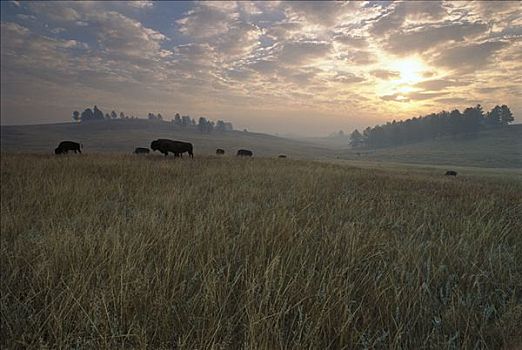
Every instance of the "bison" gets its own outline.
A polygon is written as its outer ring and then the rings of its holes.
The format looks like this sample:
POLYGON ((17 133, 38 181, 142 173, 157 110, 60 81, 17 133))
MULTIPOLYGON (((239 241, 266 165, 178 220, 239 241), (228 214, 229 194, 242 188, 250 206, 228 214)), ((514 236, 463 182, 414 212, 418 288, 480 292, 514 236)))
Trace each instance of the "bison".
POLYGON ((450 171, 452 170, 448 171, 445 173, 445 176, 455 176, 455 177, 457 176, 457 172, 455 171, 450 171))
POLYGON ((147 148, 143 147, 137 147, 134 152, 134 154, 149 154, 150 152, 151 151, 147 148))
POLYGON ((249 157, 253 156, 253 152, 249 150, 241 149, 237 151, 237 156, 245 156, 249 157))
POLYGON ((192 159, 193 157, 193 146, 191 143, 179 141, 176 141, 168 139, 159 139, 151 142, 151 149, 154 151, 159 151, 167 156, 169 152, 174 154, 175 157, 182 156, 183 153, 187 152, 192 159))
POLYGON ((221 149, 217 148, 219 149, 216 149, 216 155, 223 155, 225 154, 225 150, 221 149))
POLYGON ((83 145, 79 143, 71 141, 62 141, 55 150, 55 154, 59 155, 60 154, 67 154, 69 150, 70 151, 74 151, 74 153, 80 153, 81 155, 81 148, 83 148, 83 145))

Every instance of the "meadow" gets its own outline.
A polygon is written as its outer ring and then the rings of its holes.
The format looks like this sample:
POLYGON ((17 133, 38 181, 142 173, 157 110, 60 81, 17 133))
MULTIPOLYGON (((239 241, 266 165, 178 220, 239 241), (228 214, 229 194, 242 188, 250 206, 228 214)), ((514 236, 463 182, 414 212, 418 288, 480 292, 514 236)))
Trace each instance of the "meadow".
POLYGON ((501 168, 522 169, 522 123, 503 128, 483 130, 474 135, 461 136, 457 138, 453 137, 448 137, 405 145, 378 149, 346 149, 340 154, 340 158, 356 160, 390 162, 431 165, 462 166, 498 169, 501 168))
POLYGON ((356 349, 401 348, 405 349, 516 348, 522 345, 520 326, 522 322, 522 179, 519 173, 490 176, 461 173, 455 178, 445 177, 440 169, 416 169, 388 170, 303 160, 266 158, 238 159, 234 157, 196 156, 195 160, 110 154, 89 154, 62 156, 2 153, 1 158, 1 232, 0 265, 2 279, 0 304, 1 320, 0 343, 2 349, 29 348, 73 348, 288 349, 356 349))

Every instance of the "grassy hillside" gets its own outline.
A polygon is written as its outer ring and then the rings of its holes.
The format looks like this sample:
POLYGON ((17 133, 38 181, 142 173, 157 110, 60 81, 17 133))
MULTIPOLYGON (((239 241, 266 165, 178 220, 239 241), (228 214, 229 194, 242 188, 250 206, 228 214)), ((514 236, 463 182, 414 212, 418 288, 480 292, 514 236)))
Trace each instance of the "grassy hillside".
POLYGON ((188 141, 194 144, 196 155, 207 155, 214 154, 216 148, 224 148, 228 155, 234 154, 240 148, 252 149, 255 156, 273 157, 279 154, 286 154, 292 158, 305 159, 342 159, 376 164, 380 162, 473 167, 506 168, 522 168, 522 125, 514 125, 507 128, 483 131, 473 137, 458 139, 449 138, 397 147, 374 150, 351 150, 346 148, 346 142, 341 138, 316 138, 294 139, 273 136, 265 134, 236 131, 210 134, 202 134, 194 129, 175 128, 169 123, 144 120, 125 121, 115 120, 96 122, 22 126, 1 126, 1 148, 3 152, 24 152, 51 153, 61 140, 75 140, 84 144, 86 153, 108 152, 129 153, 136 147, 149 147, 151 141, 157 138, 168 138, 188 141))
POLYGON ((522 182, 516 178, 473 175, 447 179, 437 170, 384 171, 289 159, 199 157, 174 161, 157 156, 105 155, 62 156, 2 154, 1 163, 0 312, 1 316, 0 340, 2 348, 177 348, 186 349, 227 348, 272 349, 379 348, 516 348, 522 344, 519 327, 522 322, 522 247, 520 243, 522 182))
POLYGON ((487 130, 480 132, 475 136, 462 139, 447 138, 438 140, 376 150, 345 150, 340 158, 355 160, 378 161, 408 163, 471 166, 482 167, 515 168, 522 168, 522 124, 501 129, 487 130))
POLYGON ((84 123, 71 123, 40 125, 16 126, 1 126, 1 146, 3 152, 34 152, 51 153, 61 140, 70 140, 80 142, 84 145, 86 153, 93 152, 116 152, 129 153, 133 151, 135 147, 149 147, 152 140, 159 138, 169 138, 193 142, 196 155, 207 154, 214 154, 216 148, 224 148, 228 154, 234 154, 240 147, 252 150, 255 156, 273 156, 281 153, 300 158, 304 157, 319 158, 334 156, 335 152, 329 148, 308 142, 292 140, 264 134, 236 131, 208 134, 202 134, 193 128, 174 128, 170 123, 144 120, 113 120, 109 121, 96 121, 84 123))

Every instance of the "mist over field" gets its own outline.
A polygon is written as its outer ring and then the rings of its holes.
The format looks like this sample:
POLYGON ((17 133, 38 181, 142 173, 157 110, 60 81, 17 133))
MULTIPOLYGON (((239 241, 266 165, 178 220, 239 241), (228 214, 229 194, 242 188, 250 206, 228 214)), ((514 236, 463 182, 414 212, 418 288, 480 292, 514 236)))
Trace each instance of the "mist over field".
POLYGON ((522 233, 521 14, 520 1, 456 1, 175 1, 0 1, 1 42, 0 163, 0 348, 7 349, 492 349, 522 349, 522 233))

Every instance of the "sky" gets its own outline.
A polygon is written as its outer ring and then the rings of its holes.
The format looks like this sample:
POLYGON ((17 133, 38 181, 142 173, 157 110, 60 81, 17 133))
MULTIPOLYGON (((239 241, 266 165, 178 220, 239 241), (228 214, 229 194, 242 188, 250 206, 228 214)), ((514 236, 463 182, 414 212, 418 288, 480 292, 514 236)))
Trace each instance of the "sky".
POLYGON ((72 121, 72 112, 96 105, 105 112, 115 111, 143 117, 150 113, 161 113, 165 119, 171 119, 176 113, 215 120, 222 119, 233 122, 236 128, 262 132, 316 136, 326 135, 337 130, 349 131, 385 122, 480 104, 487 110, 498 104, 507 104, 512 110, 517 122, 522 122, 522 2, 436 2, 341 1, 331 2, 245 2, 156 2, 146 1, 124 2, 46 2, 10 1, 1 3, 1 121, 2 125, 48 123, 72 121))

